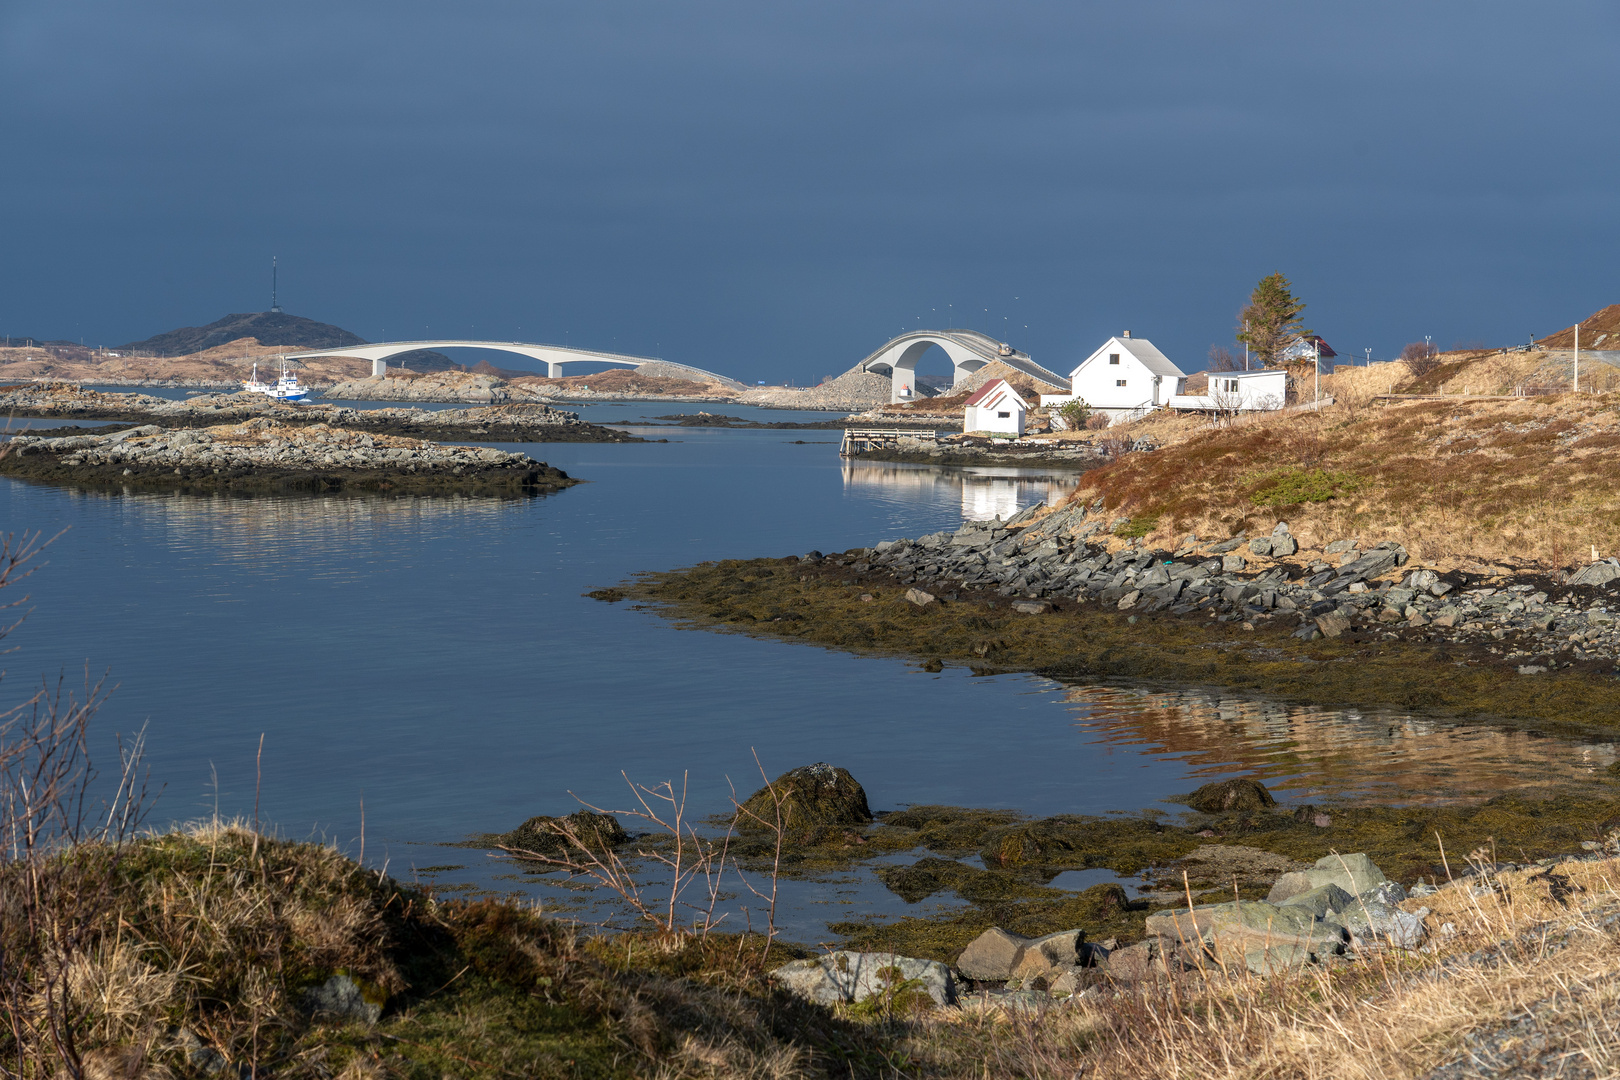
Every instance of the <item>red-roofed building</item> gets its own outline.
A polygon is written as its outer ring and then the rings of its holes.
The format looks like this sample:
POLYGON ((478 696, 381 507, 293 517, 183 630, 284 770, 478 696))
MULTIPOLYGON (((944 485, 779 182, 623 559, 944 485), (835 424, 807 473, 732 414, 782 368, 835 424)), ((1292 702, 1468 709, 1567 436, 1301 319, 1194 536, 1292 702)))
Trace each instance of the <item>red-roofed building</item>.
POLYGON ((1023 435, 1028 405, 1011 385, 1002 379, 995 379, 988 382, 965 402, 964 432, 979 431, 1023 435))

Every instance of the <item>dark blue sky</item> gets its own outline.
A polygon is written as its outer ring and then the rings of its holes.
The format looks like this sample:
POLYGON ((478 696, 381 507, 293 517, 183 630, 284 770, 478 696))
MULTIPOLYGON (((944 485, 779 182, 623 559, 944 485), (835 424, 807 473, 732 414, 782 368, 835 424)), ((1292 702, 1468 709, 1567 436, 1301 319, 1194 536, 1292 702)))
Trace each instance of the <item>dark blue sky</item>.
POLYGON ((1605 3, 835 3, 254 3, 0 2, 0 331, 113 344, 267 305, 269 255, 280 256, 283 307, 375 339, 449 335, 552 341, 668 357, 748 378, 809 380, 844 369, 905 326, 964 324, 1004 337, 1059 370, 1123 328, 1150 338, 1190 371, 1231 334, 1234 315, 1257 278, 1280 269, 1308 303, 1307 321, 1341 351, 1388 356, 1409 340, 1512 342, 1551 332, 1614 300, 1617 13, 1605 3))

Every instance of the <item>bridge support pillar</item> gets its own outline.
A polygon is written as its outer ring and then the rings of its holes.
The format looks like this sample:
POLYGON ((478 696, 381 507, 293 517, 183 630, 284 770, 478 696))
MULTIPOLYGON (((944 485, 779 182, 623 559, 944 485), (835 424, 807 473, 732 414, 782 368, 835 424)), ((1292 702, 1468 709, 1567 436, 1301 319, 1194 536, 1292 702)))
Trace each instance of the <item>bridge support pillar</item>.
POLYGON ((547 378, 563 378, 562 364, 559 362, 547 362, 547 378))

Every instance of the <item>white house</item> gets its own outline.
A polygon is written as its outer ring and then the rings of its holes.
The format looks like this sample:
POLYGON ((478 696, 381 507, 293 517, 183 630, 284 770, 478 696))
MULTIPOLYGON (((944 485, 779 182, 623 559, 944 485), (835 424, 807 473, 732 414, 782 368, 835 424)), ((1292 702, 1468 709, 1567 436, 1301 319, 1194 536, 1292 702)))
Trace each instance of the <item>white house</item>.
POLYGON ((1107 414, 1113 421, 1167 406, 1172 397, 1185 391, 1186 374, 1146 339, 1134 339, 1127 330, 1120 336, 1111 338, 1070 373, 1070 392, 1065 395, 1042 395, 1040 404, 1060 407, 1079 397, 1095 413, 1107 414))
POLYGON ((1168 402, 1168 407, 1176 410, 1232 413, 1274 410, 1282 408, 1286 402, 1288 372, 1281 368, 1264 368, 1246 371, 1213 371, 1208 373, 1208 391, 1202 395, 1175 394, 1168 402))
POLYGON ((1006 380, 992 379, 966 400, 964 414, 964 432, 983 431, 1023 435, 1028 405, 1006 380))

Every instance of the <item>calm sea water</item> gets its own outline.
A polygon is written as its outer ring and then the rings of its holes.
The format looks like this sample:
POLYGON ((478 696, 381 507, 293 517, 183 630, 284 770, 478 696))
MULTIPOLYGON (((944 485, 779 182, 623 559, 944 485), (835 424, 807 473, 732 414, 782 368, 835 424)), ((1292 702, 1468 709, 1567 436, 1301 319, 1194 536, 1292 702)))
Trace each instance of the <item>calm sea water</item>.
MULTIPOLYGON (((1615 747, 1399 717, 1292 708, 1216 694, 1067 686, 1031 676, 976 677, 954 668, 933 675, 901 659, 852 656, 807 645, 680 629, 653 613, 581 596, 634 574, 712 559, 834 550, 933 531, 1062 495, 1074 478, 1035 470, 938 468, 840 462, 836 432, 636 428, 669 443, 512 445, 589 482, 547 498, 216 497, 90 492, 0 480, 0 522, 6 531, 63 532, 28 585, 30 613, 3 662, 12 699, 43 675, 108 672, 119 687, 99 720, 105 733, 147 726, 159 821, 252 814, 257 781, 261 817, 291 836, 319 835, 354 849, 364 800, 368 859, 403 864, 468 863, 464 877, 495 881, 476 853, 433 846, 577 807, 573 795, 613 808, 628 802, 621 771, 642 782, 687 779, 694 810, 712 814, 758 786, 755 751, 770 773, 824 759, 852 770, 878 809, 931 802, 1011 807, 1038 814, 1140 810, 1216 776, 1258 774, 1297 799, 1458 797, 1590 778, 1615 758, 1615 747), (262 780, 254 764, 263 735, 262 780)), ((796 887, 804 938, 862 891, 848 884, 796 887)), ((584 407, 588 420, 633 420, 676 410, 664 405, 584 407)), ((862 908, 904 905, 866 895, 862 908)))

